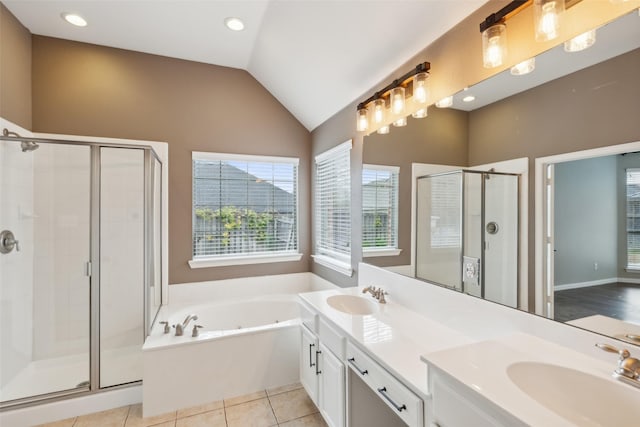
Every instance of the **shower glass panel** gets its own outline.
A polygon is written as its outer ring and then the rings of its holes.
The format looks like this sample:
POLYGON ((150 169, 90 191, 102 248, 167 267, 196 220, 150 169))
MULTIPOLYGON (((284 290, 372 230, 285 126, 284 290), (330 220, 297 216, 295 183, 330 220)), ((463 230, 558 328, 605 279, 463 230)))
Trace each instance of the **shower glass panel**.
POLYGON ((144 287, 145 273, 145 186, 145 154, 143 149, 115 148, 101 147, 100 152, 100 355, 100 388, 141 380, 142 376, 142 357, 141 348, 145 334, 143 328, 144 287))
POLYGON ((484 237, 485 241, 484 262, 484 299, 516 307, 518 302, 518 287, 513 285, 518 283, 518 180, 516 176, 492 174, 486 174, 485 184, 485 207, 484 212, 485 218, 484 237))
POLYGON ((519 214, 518 205, 519 177, 513 174, 475 171, 457 171, 420 177, 417 179, 416 244, 416 277, 452 288, 471 295, 514 307, 518 305, 518 270, 519 214))
POLYGON ((462 225, 463 231, 463 240, 464 244, 463 248, 462 283, 462 292, 479 297, 483 297, 483 291, 481 285, 483 272, 481 263, 483 251, 482 231, 483 217, 483 200, 482 195, 483 175, 478 173, 463 173, 463 221, 462 225))
POLYGON ((10 252, 0 254, 0 404, 40 395, 73 390, 88 390, 90 377, 90 280, 88 267, 90 259, 90 216, 91 150, 89 146, 31 143, 21 148, 20 142, 0 140, 0 230, 10 230, 18 242, 10 252))
POLYGON ((151 247, 150 252, 152 253, 151 260, 149 283, 149 287, 146 312, 147 316, 146 333, 148 334, 162 303, 161 299, 162 283, 161 242, 161 238, 162 234, 161 230, 162 218, 161 211, 162 179, 162 165, 155 157, 151 157, 151 175, 153 178, 151 183, 150 198, 151 213, 150 222, 150 232, 149 243, 151 247))
POLYGON ((419 178, 417 184, 417 216, 416 257, 416 277, 462 291, 460 278, 462 251, 462 172, 449 173, 419 178))

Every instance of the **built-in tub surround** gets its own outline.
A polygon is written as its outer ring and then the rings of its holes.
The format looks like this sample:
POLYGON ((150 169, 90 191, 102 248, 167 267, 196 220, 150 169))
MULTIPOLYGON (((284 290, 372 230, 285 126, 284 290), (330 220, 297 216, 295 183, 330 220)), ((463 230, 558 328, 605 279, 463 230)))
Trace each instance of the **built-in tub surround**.
POLYGON ((336 287, 310 273, 245 278, 170 286, 169 296, 170 304, 162 308, 152 333, 147 339, 143 348, 144 377, 143 408, 145 417, 183 408, 297 382, 298 377, 299 317, 297 293, 336 287), (162 321, 168 321, 170 325, 181 323, 192 313, 199 318, 189 323, 182 336, 175 336, 175 328, 165 335, 162 321), (197 337, 192 336, 193 325, 202 325, 197 337))

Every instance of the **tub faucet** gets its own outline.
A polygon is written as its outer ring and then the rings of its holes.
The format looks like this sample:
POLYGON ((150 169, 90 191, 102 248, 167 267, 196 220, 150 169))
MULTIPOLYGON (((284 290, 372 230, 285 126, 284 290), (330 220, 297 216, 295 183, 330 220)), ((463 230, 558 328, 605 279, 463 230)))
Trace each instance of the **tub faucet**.
POLYGON ((181 324, 178 324, 174 325, 174 326, 176 330, 175 336, 182 336, 190 321, 194 319, 194 321, 198 319, 198 316, 194 314, 189 314, 184 320, 181 324))

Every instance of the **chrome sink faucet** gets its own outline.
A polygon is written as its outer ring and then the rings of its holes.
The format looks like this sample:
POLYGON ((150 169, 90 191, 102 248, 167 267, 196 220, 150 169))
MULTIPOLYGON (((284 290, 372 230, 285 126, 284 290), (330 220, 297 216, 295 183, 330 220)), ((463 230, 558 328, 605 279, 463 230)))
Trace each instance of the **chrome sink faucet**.
POLYGON ((174 325, 175 329, 176 329, 175 336, 182 336, 190 321, 194 319, 194 321, 198 319, 198 316, 194 314, 189 314, 182 323, 183 324, 178 324, 174 325))
POLYGON ((377 288, 374 286, 368 286, 362 289, 362 293, 366 293, 369 292, 379 303, 384 304, 386 303, 385 295, 388 295, 387 291, 386 293, 382 288, 377 288))
POLYGON ((607 352, 616 353, 619 355, 618 366, 611 375, 616 379, 636 387, 640 388, 640 360, 631 356, 629 351, 625 349, 619 349, 611 345, 599 343, 595 346, 607 352))

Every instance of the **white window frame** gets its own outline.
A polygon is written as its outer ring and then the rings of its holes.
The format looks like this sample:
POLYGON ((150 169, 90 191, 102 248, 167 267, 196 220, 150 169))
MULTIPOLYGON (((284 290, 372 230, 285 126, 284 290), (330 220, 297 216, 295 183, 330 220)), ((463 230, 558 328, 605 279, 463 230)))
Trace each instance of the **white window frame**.
MULTIPOLYGON (((347 176, 349 177, 349 188, 345 189, 349 195, 349 222, 351 222, 351 175, 351 158, 352 140, 349 140, 320 154, 315 157, 315 177, 316 177, 314 194, 315 236, 315 253, 312 257, 315 263, 322 265, 347 276, 351 277, 353 273, 351 265, 351 245, 348 254, 346 254, 334 251, 327 247, 320 247, 321 237, 320 233, 321 221, 319 201, 318 174, 318 164, 341 155, 347 152, 348 158, 349 168, 347 176)), ((349 239, 351 244, 351 233, 349 239)))
MULTIPOLYGON (((192 164, 194 160, 217 161, 226 161, 266 162, 275 163, 292 164, 296 165, 296 247, 297 249, 293 251, 278 251, 258 253, 242 253, 226 255, 201 256, 196 257, 192 255, 192 259, 187 262, 192 269, 225 266, 256 264, 282 262, 299 261, 302 257, 302 253, 300 253, 299 230, 299 199, 298 195, 299 181, 299 158, 253 155, 201 152, 192 151, 192 164)), ((192 232, 191 237, 193 240, 193 227, 196 225, 192 223, 192 232)), ((194 178, 192 175, 192 189, 194 184, 194 178)), ((193 200, 191 208, 193 218, 193 200)))
POLYGON ((628 213, 629 205, 629 201, 627 192, 628 182, 628 174, 631 173, 636 174, 640 174, 640 168, 625 168, 625 182, 624 186, 625 202, 625 240, 626 238, 625 247, 625 251, 626 259, 625 261, 626 271, 633 272, 640 272, 640 264, 629 264, 629 232, 627 228, 627 223, 629 216, 629 211, 628 213))
MULTIPOLYGON (((399 183, 400 167, 397 166, 383 165, 363 164, 363 175, 365 170, 369 170, 389 172, 395 175, 394 202, 394 206, 392 208, 395 216, 394 221, 394 228, 393 232, 395 239, 395 245, 382 247, 362 247, 363 257, 397 256, 401 253, 402 250, 398 248, 398 241, 399 237, 398 226, 399 200, 399 183)), ((364 213, 364 205, 363 207, 363 215, 364 213)))

